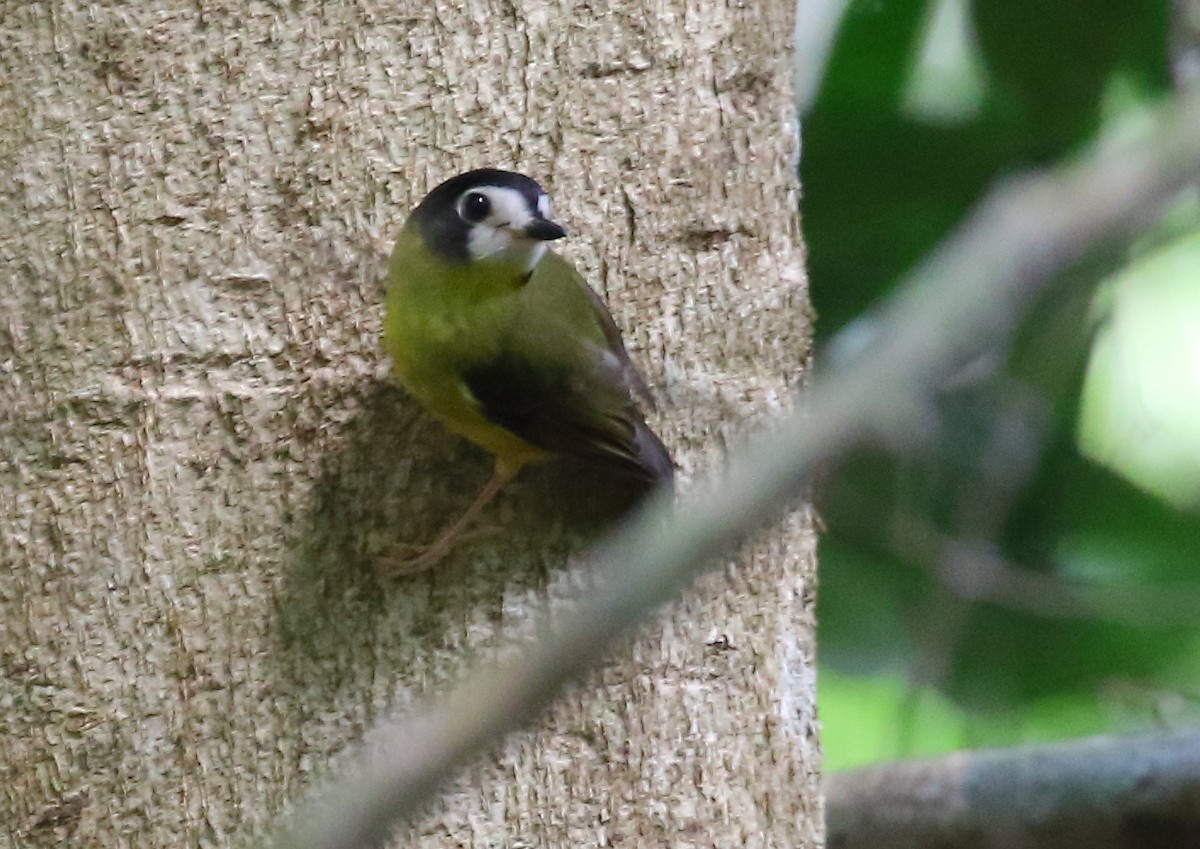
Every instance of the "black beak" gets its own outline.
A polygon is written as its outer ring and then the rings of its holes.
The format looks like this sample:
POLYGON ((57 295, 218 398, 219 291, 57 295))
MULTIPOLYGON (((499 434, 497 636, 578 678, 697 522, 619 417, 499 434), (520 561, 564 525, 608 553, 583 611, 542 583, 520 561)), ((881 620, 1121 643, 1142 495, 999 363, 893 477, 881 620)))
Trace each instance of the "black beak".
POLYGON ((562 238, 567 234, 564 228, 557 224, 544 218, 534 218, 524 229, 525 236, 542 241, 550 241, 562 238))

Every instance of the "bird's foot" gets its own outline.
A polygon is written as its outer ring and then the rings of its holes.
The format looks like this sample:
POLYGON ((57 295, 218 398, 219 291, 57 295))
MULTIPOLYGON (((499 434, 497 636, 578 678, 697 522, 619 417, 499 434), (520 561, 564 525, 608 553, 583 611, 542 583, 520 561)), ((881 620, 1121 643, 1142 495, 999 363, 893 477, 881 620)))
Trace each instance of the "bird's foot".
POLYGON ((428 546, 407 545, 398 547, 401 551, 393 551, 375 559, 375 570, 378 575, 389 578, 408 577, 428 571, 442 561, 451 551, 462 543, 493 534, 502 529, 498 527, 483 527, 457 533, 452 536, 440 538, 428 546))

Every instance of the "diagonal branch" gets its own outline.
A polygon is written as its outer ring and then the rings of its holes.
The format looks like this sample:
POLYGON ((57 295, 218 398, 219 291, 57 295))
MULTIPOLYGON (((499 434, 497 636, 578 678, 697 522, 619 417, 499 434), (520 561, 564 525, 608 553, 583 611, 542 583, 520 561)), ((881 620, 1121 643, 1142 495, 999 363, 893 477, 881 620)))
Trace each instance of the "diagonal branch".
POLYGON ((896 436, 915 426, 925 397, 945 375, 997 340, 1057 274, 1097 247, 1124 238, 1143 225, 1183 182, 1200 172, 1200 97, 1163 109, 1144 138, 1100 146, 1079 161, 1040 176, 1014 181, 994 192, 952 238, 915 271, 888 310, 875 345, 843 369, 817 381, 804 406, 734 457, 723 479, 711 478, 700 495, 673 511, 663 498, 599 552, 596 588, 569 616, 548 625, 544 636, 507 663, 482 671, 414 716, 381 727, 369 736, 370 755, 278 844, 297 849, 348 849, 378 844, 433 796, 447 776, 511 731, 529 722, 566 686, 600 662, 617 638, 727 553, 752 530, 777 519, 802 492, 815 467, 867 436, 896 436))

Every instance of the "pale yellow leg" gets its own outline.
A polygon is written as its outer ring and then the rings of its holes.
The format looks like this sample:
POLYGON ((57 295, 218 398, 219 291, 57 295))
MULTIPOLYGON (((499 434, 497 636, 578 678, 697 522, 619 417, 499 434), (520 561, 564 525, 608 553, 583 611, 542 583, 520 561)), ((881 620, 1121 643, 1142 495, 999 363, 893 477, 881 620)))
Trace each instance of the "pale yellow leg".
POLYGON ((505 463, 497 458, 493 474, 464 513, 442 531, 431 545, 419 554, 410 558, 381 558, 379 564, 380 570, 394 576, 410 575, 425 571, 438 563, 460 542, 471 535, 464 533, 481 510, 517 475, 524 463, 505 463))

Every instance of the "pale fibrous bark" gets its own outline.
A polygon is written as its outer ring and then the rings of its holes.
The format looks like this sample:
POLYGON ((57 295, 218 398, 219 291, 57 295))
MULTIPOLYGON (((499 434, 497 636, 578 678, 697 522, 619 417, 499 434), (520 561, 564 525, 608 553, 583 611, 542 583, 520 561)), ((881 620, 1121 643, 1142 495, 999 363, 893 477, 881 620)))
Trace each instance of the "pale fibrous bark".
MULTIPOLYGON (((380 280, 389 245, 409 207, 440 178, 482 164, 521 169, 544 182, 572 236, 563 249, 606 298, 661 402, 652 419, 689 478, 785 399, 804 372, 810 328, 795 215, 796 134, 789 97, 789 3, 415 3, 61 3, 13 3, 0 10, 0 654, 0 834, 16 846, 223 846, 270 827, 353 747, 373 721, 448 686, 474 665, 531 635, 536 612, 588 582, 578 530, 590 530, 587 498, 553 506, 575 473, 536 471, 497 504, 489 520, 503 529, 457 552, 433 574, 405 581, 378 581, 370 565, 383 548, 426 539, 487 476, 487 459, 434 424, 388 381, 379 350, 380 280)), ((402 841, 406 846, 806 846, 818 842, 812 651, 812 530, 797 516, 697 587, 545 716, 462 777, 402 841)))

